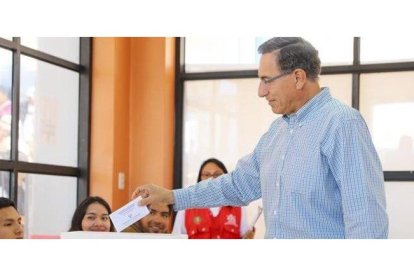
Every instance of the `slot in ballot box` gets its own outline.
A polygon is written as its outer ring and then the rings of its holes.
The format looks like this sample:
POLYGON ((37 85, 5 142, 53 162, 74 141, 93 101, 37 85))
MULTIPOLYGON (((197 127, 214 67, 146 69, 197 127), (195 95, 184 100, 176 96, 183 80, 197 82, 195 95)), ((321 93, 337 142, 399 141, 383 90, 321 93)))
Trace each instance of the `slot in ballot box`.
POLYGON ((63 232, 59 235, 61 239, 187 239, 189 236, 182 234, 167 234, 145 233, 134 233, 112 232, 104 232, 82 231, 74 231, 72 232, 63 232))

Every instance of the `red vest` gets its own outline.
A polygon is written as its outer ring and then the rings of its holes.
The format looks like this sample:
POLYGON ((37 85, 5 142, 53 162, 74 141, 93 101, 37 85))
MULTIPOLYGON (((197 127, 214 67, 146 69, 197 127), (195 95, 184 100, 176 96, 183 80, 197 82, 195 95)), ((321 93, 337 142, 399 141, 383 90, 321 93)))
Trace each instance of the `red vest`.
POLYGON ((185 223, 187 234, 189 239, 240 239, 241 207, 224 206, 220 209, 219 213, 215 218, 209 209, 187 209, 185 212, 185 223))

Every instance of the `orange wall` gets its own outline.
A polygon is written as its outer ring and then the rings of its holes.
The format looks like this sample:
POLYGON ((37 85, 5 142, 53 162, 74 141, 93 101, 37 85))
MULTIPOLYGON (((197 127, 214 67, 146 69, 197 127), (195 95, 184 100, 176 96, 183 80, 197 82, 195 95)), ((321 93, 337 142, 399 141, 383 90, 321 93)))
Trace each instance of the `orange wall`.
POLYGON ((93 39, 92 76, 92 93, 91 116, 91 128, 90 179, 90 195, 99 195, 108 200, 112 204, 112 190, 107 188, 112 183, 114 156, 113 157, 114 147, 114 139, 113 135, 114 131, 114 101, 115 73, 115 39, 104 38, 100 39, 93 39))
POLYGON ((111 205, 114 210, 129 201, 131 192, 138 186, 147 183, 155 183, 172 189, 173 169, 174 121, 174 55, 175 51, 174 38, 93 38, 93 44, 91 148, 91 157, 90 194, 103 196, 111 205), (125 190, 119 190, 117 184, 119 172, 125 172, 125 190))

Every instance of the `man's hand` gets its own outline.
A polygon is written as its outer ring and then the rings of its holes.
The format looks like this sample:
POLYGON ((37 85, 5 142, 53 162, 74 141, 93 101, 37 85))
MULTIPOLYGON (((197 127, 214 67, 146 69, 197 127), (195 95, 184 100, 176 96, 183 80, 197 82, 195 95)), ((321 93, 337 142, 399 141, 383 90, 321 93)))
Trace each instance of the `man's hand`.
POLYGON ((174 204, 174 198, 172 190, 166 189, 156 185, 152 184, 148 184, 139 187, 134 191, 132 195, 132 199, 134 199, 140 196, 143 198, 139 203, 140 206, 149 205, 153 203, 162 203, 167 205, 174 204))

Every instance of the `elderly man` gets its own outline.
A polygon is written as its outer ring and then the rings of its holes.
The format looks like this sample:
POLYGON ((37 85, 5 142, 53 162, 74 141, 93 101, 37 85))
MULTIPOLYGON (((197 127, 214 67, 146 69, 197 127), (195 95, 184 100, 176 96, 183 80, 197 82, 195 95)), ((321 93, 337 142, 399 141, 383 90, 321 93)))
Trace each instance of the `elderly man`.
POLYGON ((277 37, 266 41, 258 49, 261 56, 258 74, 260 79, 258 91, 259 96, 265 98, 274 113, 283 115, 272 123, 267 133, 262 136, 253 152, 240 160, 234 171, 219 178, 206 180, 188 188, 171 191, 154 185, 145 185, 137 188, 132 197, 140 195, 145 197, 140 204, 144 205, 159 202, 166 204, 173 204, 176 210, 198 207, 206 207, 226 205, 246 205, 262 196, 266 228, 265 238, 387 238, 388 227, 382 167, 365 122, 358 111, 341 103, 331 96, 329 88, 319 87, 320 62, 317 50, 305 39, 292 37, 286 38, 277 37))

